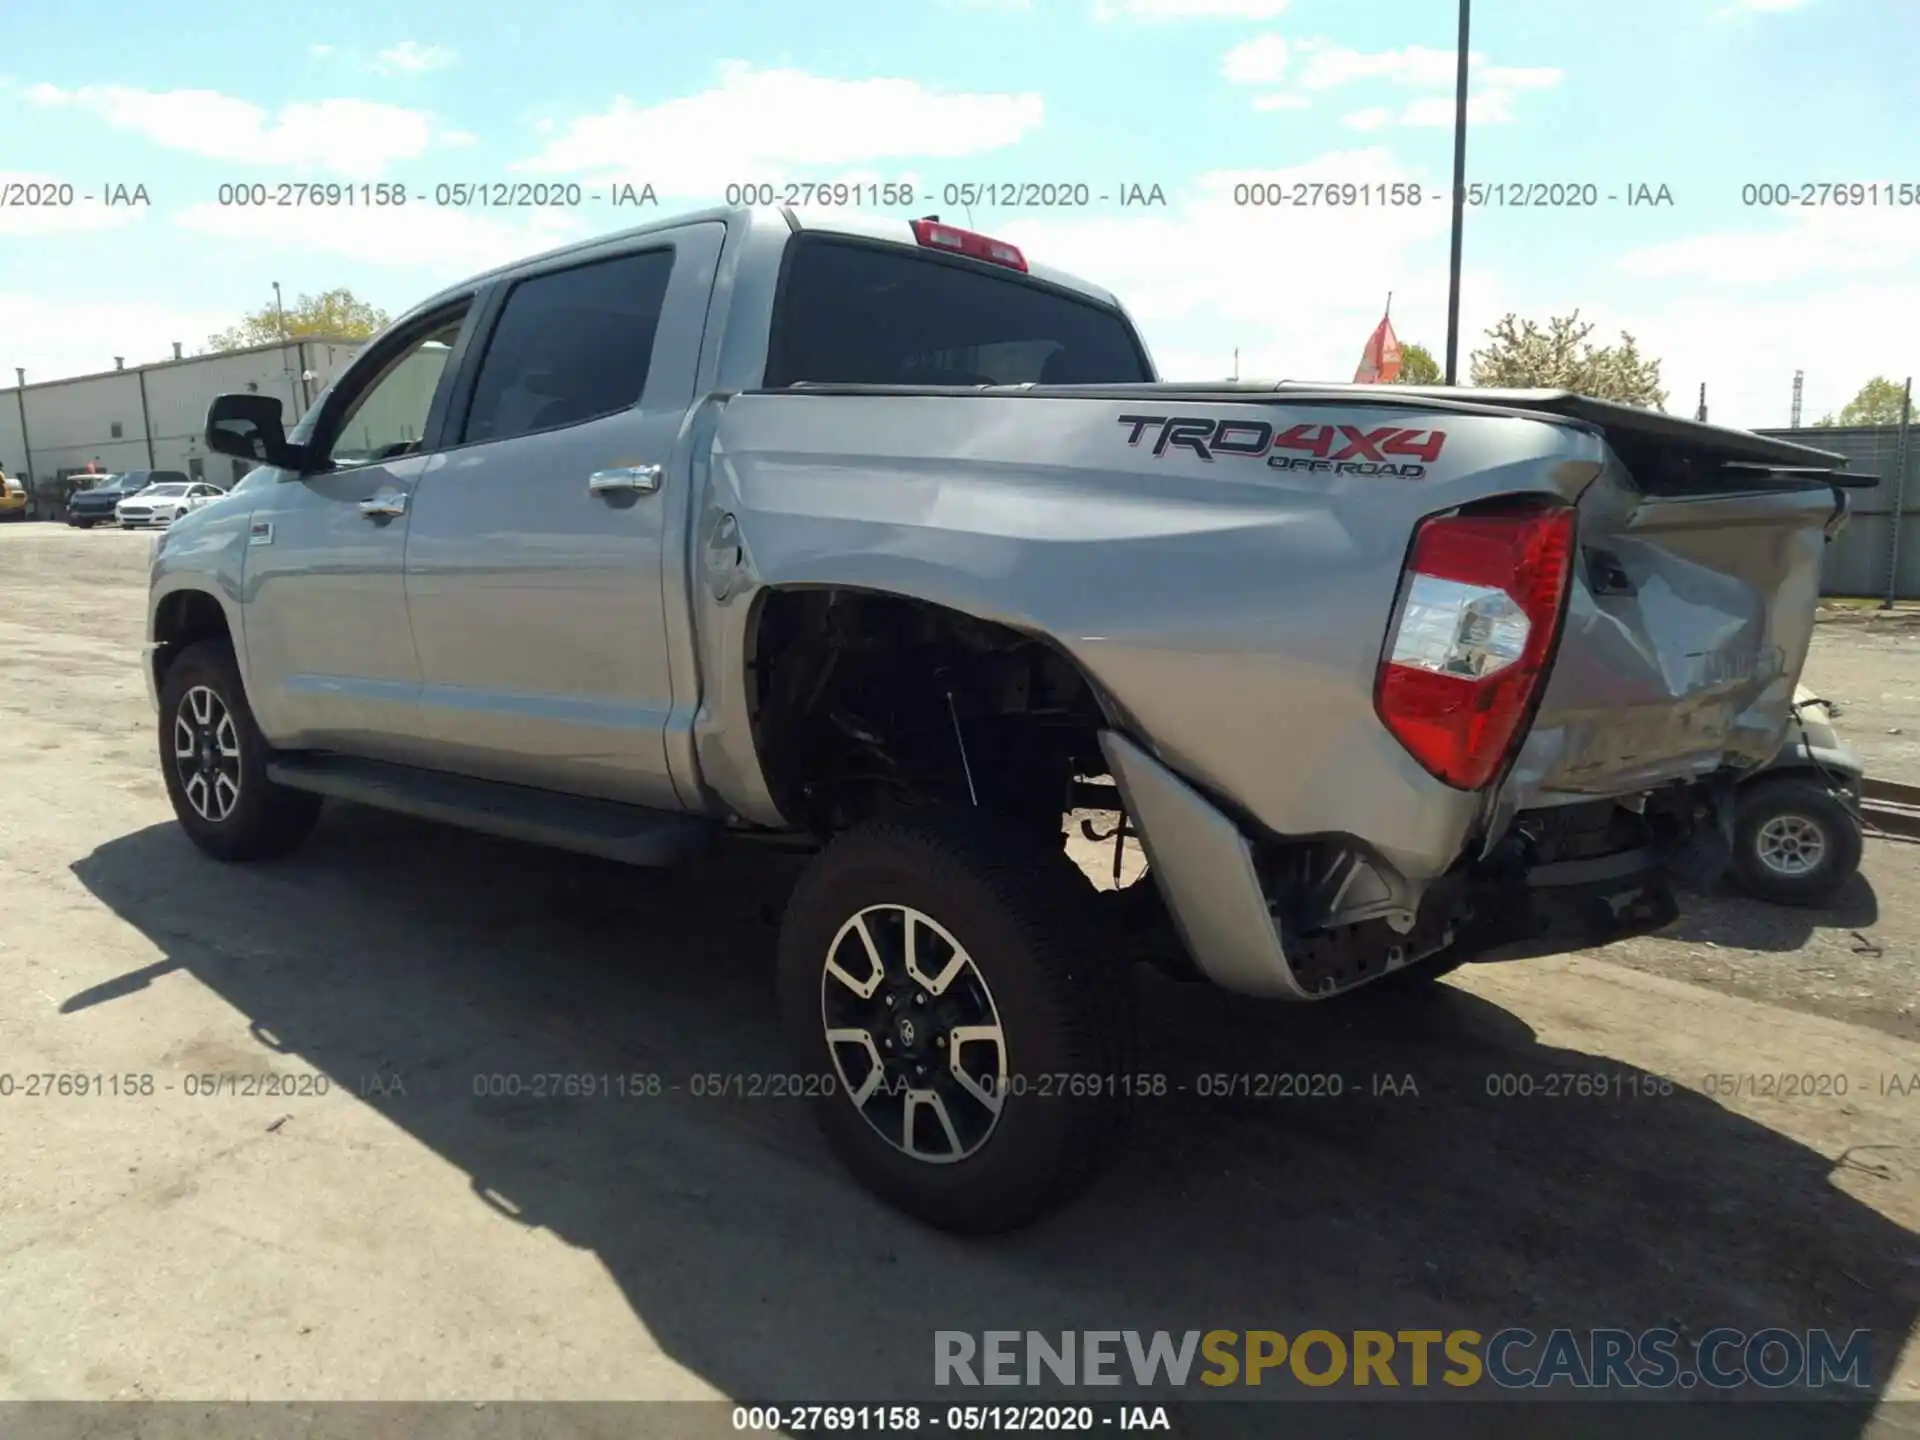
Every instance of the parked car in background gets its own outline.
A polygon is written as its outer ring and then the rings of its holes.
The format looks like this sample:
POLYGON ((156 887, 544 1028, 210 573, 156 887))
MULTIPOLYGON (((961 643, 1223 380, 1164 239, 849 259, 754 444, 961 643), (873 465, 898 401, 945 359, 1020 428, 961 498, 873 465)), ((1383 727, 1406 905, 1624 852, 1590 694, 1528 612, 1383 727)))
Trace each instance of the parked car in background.
POLYGON ((149 486, 118 504, 115 514, 121 528, 165 528, 181 516, 222 496, 225 492, 221 487, 205 482, 168 482, 149 486))
POLYGON ((22 481, 0 473, 0 520, 24 520, 28 515, 30 507, 28 493, 22 481))
POLYGON ((95 525, 115 523, 117 508, 120 503, 152 485, 162 483, 191 484, 191 477, 182 472, 167 470, 136 470, 102 475, 85 488, 74 492, 67 504, 67 522, 80 528, 90 528, 95 525))

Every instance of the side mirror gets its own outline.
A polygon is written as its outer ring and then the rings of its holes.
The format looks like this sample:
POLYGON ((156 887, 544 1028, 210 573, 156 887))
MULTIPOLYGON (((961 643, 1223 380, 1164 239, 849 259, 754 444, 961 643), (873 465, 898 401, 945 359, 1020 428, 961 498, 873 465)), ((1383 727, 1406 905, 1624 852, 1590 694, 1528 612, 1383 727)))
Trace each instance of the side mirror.
POLYGON ((204 440, 208 448, 217 453, 293 471, 303 470, 306 463, 305 449, 286 440, 280 399, 256 393, 231 393, 217 396, 208 409, 204 440))

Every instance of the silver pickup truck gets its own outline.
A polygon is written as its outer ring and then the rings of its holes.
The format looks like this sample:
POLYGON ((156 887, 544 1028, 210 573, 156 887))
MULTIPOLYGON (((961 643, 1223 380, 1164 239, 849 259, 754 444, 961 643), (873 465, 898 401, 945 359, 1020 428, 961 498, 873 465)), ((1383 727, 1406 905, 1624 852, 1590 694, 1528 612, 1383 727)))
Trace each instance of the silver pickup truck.
POLYGON ((438 294, 382 334, 288 434, 273 397, 224 395, 209 410, 207 447, 263 466, 159 539, 152 566, 147 663, 165 780, 181 826, 210 855, 237 862, 291 852, 328 796, 649 866, 685 861, 732 837, 815 850, 782 915, 777 966, 782 1023, 829 1143, 866 1185, 908 1212, 955 1231, 1005 1230, 1062 1201, 1093 1174, 1149 1080, 1134 1070, 1131 960, 1145 952, 1241 995, 1300 1001, 1431 980, 1461 962, 1586 946, 1672 921, 1674 877, 1708 880, 1726 864, 1732 782, 1781 746, 1811 633, 1823 541, 1847 515, 1838 456, 1568 394, 1338 385, 1160 383, 1133 325, 1111 294, 938 221, 720 210, 696 214, 505 266, 438 294), (1065 819, 1088 808, 1114 812, 1143 846, 1152 882, 1105 891, 1066 856, 1065 819))

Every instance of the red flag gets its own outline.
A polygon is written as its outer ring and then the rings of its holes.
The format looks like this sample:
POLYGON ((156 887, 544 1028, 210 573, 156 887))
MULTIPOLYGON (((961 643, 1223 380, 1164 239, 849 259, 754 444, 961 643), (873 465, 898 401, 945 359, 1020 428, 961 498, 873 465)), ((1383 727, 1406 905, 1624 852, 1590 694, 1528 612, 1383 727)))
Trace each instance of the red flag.
POLYGON ((1402 362, 1402 350, 1388 318, 1383 318, 1369 338, 1354 379, 1354 383, 1391 383, 1398 377, 1402 362))

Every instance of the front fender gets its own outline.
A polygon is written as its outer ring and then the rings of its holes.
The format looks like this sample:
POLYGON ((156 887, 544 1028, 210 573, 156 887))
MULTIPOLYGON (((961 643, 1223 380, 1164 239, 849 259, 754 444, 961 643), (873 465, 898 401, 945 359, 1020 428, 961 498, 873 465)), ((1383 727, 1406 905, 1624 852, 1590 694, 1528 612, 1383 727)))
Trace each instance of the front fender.
POLYGON ((252 505, 229 507, 218 501, 186 516, 156 536, 151 559, 142 666, 149 697, 157 709, 163 641, 163 619, 169 599, 188 591, 205 594, 218 604, 225 619, 243 684, 251 691, 245 641, 242 589, 252 505))

